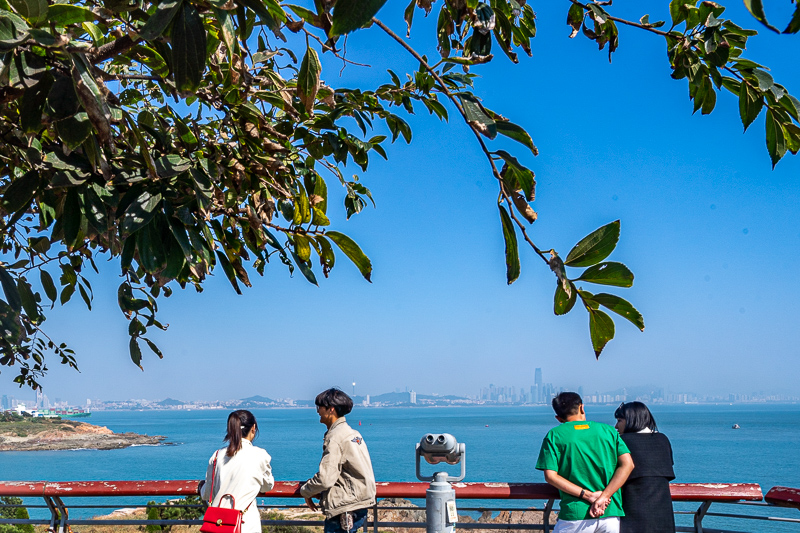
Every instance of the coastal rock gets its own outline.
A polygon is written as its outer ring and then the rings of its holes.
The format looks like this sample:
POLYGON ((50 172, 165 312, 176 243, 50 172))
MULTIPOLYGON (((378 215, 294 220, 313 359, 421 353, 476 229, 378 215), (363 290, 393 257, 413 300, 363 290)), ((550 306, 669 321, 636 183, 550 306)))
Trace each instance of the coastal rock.
POLYGON ((18 423, 13 422, 0 424, 0 451, 43 451, 89 449, 103 450, 116 449, 134 446, 158 445, 167 438, 164 436, 150 436, 133 433, 115 433, 106 427, 81 422, 67 421, 54 421, 46 423, 34 423, 26 421, 18 423))

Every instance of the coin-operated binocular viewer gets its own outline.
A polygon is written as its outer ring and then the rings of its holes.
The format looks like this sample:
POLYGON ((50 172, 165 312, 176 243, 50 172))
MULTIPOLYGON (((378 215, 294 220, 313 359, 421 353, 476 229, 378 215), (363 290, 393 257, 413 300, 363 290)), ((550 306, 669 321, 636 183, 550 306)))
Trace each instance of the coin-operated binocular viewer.
POLYGON ((430 485, 426 492, 426 513, 427 533, 454 533, 457 516, 454 490, 451 483, 463 480, 465 476, 465 444, 457 442, 454 436, 447 434, 426 434, 416 446, 416 476, 421 481, 431 481, 430 485), (420 457, 424 457, 429 464, 437 464, 443 462, 453 465, 461 463, 461 472, 459 477, 448 476, 447 472, 437 472, 430 476, 422 476, 420 470, 420 457))

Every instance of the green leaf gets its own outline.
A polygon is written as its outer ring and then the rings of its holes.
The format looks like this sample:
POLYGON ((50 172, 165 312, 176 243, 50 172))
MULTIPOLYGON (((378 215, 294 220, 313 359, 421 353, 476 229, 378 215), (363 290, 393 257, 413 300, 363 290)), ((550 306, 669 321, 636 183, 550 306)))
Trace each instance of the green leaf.
POLYGON ((182 5, 182 0, 163 0, 156 8, 155 12, 147 21, 139 34, 140 38, 146 41, 150 41, 163 34, 178 12, 182 5))
POLYGON ((561 282, 559 280, 554 297, 554 313, 557 315, 563 315, 571 311, 577 299, 577 290, 574 285, 570 282, 571 293, 569 296, 564 289, 561 282))
POLYGON ((584 238, 572 248, 566 259, 565 264, 572 267, 579 267, 595 265, 610 255, 615 248, 619 239, 620 231, 620 221, 618 220, 601 227, 584 238))
POLYGON ((309 238, 304 235, 300 234, 295 234, 293 238, 294 239, 295 249, 297 255, 301 261, 306 262, 310 261, 311 250, 309 240, 309 238))
POLYGON ((36 192, 40 184, 40 173, 35 170, 31 170, 20 177, 13 180, 2 195, 2 205, 5 210, 10 213, 14 213, 28 207, 36 192))
POLYGON ((37 133, 42 127, 42 117, 48 94, 53 84, 53 77, 48 75, 33 87, 25 90, 19 102, 20 123, 24 133, 37 133))
POLYGON ((615 335, 615 327, 612 319, 604 312, 590 307, 586 307, 589 313, 589 324, 590 334, 594 351, 598 360, 602 351, 606 345, 615 335))
POLYGON ((800 29, 800 5, 797 5, 793 14, 791 20, 789 24, 783 33, 797 33, 800 29))
POLYGON ((411 0, 411 1, 404 11, 404 19, 407 24, 407 38, 410 37, 410 33, 413 21, 414 11, 415 13, 416 4, 417 0, 411 0))
POLYGON ((54 23, 58 26, 64 26, 72 24, 80 24, 84 22, 90 22, 95 20, 96 16, 90 9, 81 6, 66 4, 52 4, 48 10, 48 20, 54 23))
POLYGON ((337 0, 332 17, 332 26, 330 32, 331 36, 345 35, 362 27, 371 21, 372 17, 376 15, 381 8, 386 2, 386 0, 337 0))
POLYGON ((145 341, 150 349, 160 358, 158 359, 163 359, 163 354, 159 348, 153 342, 146 338, 145 337, 141 337, 141 339, 145 341))
POLYGON ((1 284, 8 304, 14 311, 19 312, 22 307, 22 301, 16 284, 13 278, 1 264, 0 267, 0 286, 1 284))
POLYGON ((143 370, 141 363, 142 356, 140 348, 137 342, 136 337, 131 337, 129 344, 129 350, 131 359, 136 366, 143 370))
POLYGON ((26 315, 32 320, 38 322, 41 317, 34 293, 32 292, 30 284, 21 278, 19 278, 17 282, 17 287, 21 300, 22 305, 26 315))
POLYGON ((507 284, 511 284, 520 276, 520 264, 518 246, 516 234, 512 221, 504 206, 498 205, 499 208, 505 245, 505 251, 507 271, 507 284))
POLYGON ((151 223, 145 226, 135 233, 139 264, 147 272, 151 274, 157 274, 166 267, 167 261, 167 256, 164 247, 164 241, 157 227, 156 221, 151 221, 151 223))
POLYGON ((317 283, 316 277, 309 263, 301 259, 296 253, 292 251, 291 253, 297 265, 301 272, 308 281, 313 284, 318 286, 318 281, 317 283))
POLYGON ((747 82, 741 82, 739 92, 739 107, 740 115, 745 131, 759 114, 763 106, 763 100, 760 94, 751 88, 747 82))
POLYGON ((80 239, 83 216, 81 211, 79 194, 77 188, 70 188, 67 193, 61 218, 64 230, 64 240, 68 247, 75 247, 80 239))
POLYGON ((640 312, 627 301, 615 295, 604 293, 600 293, 592 296, 592 299, 597 303, 607 308, 628 320, 636 326, 639 330, 644 331, 645 327, 643 318, 640 312))
POLYGON ((91 299, 85 288, 80 284, 78 284, 78 288, 82 298, 89 311, 91 311, 92 308, 91 303, 91 299))
POLYGON ((346 235, 336 231, 329 231, 324 235, 334 242, 357 267, 363 276, 367 281, 371 282, 371 278, 372 266, 371 262, 358 245, 351 238, 346 235))
POLYGON ((673 25, 677 25, 686 20, 687 12, 684 6, 686 4, 686 0, 671 0, 669 5, 669 9, 673 25))
POLYGON ((539 154, 538 150, 534 144, 530 135, 522 127, 507 121, 496 121, 495 125, 497 132, 514 140, 528 147, 535 156, 539 154))
POLYGON ((13 7, 15 11, 25 19, 33 26, 37 26, 48 19, 48 5, 47 0, 9 0, 9 4, 13 7))
POLYGON ((464 110, 467 120, 472 127, 482 134, 492 139, 496 138, 497 130, 496 123, 484 110, 477 98, 469 93, 461 93, 458 96, 464 110))
POLYGON ((764 9, 761 0, 744 0, 745 6, 748 10, 753 16, 755 18, 765 26, 775 32, 780 33, 778 29, 768 23, 764 9))
POLYGON ((770 74, 763 70, 758 69, 754 69, 752 72, 758 83, 759 90, 764 91, 771 89, 774 85, 774 79, 770 74))
POLYGON ((323 274, 327 279, 328 274, 335 264, 335 255, 329 241, 322 235, 316 236, 316 240, 320 248, 320 262, 323 270, 323 274))
POLYGON ((308 113, 313 115, 314 102, 320 85, 321 64, 317 52, 309 45, 299 71, 296 90, 297 96, 303 103, 308 113))
POLYGON ((123 235, 130 235, 138 230, 148 224, 153 217, 162 199, 161 194, 157 193, 154 194, 149 191, 143 191, 127 208, 120 224, 120 230, 123 235))
POLYGON ((771 108, 767 112, 766 125, 766 139, 768 151, 771 158, 773 170, 775 166, 785 154, 787 149, 783 128, 779 119, 771 108))
POLYGON ((59 137, 71 151, 79 147, 89 136, 93 131, 91 122, 88 119, 87 114, 82 112, 57 122, 55 124, 56 131, 59 137))
POLYGON ((171 32, 171 36, 174 62, 173 67, 176 86, 179 91, 195 92, 199 87, 205 68, 207 55, 206 50, 207 39, 203 21, 196 9, 188 3, 183 3, 174 21, 171 32))
POLYGON ((56 301, 58 294, 52 278, 50 274, 45 270, 40 270, 40 276, 42 285, 47 296, 53 303, 56 301))
POLYGON ((624 264, 616 262, 605 262, 593 266, 585 270, 575 281, 584 281, 597 284, 608 285, 623 287, 630 287, 633 285, 634 275, 624 264))
POLYGON ((226 255, 221 250, 216 250, 216 254, 220 264, 222 267, 224 272, 232 286, 237 294, 241 295, 242 293, 240 288, 236 277, 235 272, 226 255))

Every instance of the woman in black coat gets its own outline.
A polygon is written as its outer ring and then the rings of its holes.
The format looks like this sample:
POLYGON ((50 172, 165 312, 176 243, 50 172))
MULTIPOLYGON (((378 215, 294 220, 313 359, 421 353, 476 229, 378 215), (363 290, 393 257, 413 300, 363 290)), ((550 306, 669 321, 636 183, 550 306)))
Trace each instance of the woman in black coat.
POLYGON ((625 514, 620 523, 620 533, 675 533, 675 525, 669 483, 674 478, 672 450, 668 438, 658 431, 654 418, 648 408, 642 402, 630 402, 621 404, 614 414, 617 421, 616 427, 629 450, 635 466, 626 483, 622 488, 622 504, 625 514))

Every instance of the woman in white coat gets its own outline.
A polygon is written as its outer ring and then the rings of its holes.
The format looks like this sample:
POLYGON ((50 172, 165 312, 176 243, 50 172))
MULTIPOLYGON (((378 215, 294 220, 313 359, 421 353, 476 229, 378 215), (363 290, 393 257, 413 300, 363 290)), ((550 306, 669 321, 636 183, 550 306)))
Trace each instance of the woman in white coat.
POLYGON ((243 511, 242 533, 262 533, 260 517, 255 501, 258 493, 270 491, 274 484, 270 463, 271 457, 264 449, 254 446, 252 442, 258 433, 258 426, 252 413, 246 410, 236 410, 229 415, 227 423, 227 432, 224 439, 229 444, 210 457, 204 484, 201 491, 201 497, 213 506, 228 507, 233 504, 235 509, 243 511), (213 494, 211 494, 212 485, 213 478, 213 494))

